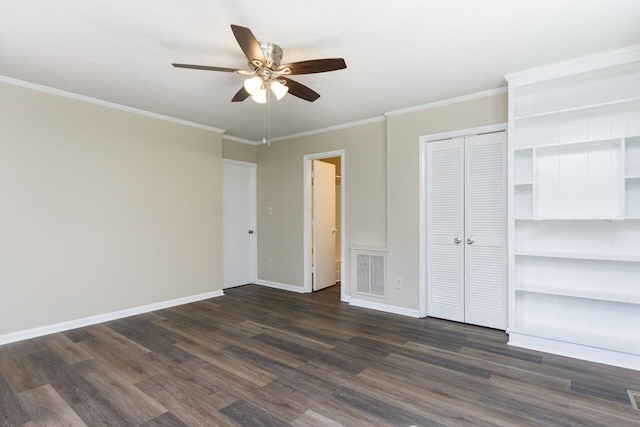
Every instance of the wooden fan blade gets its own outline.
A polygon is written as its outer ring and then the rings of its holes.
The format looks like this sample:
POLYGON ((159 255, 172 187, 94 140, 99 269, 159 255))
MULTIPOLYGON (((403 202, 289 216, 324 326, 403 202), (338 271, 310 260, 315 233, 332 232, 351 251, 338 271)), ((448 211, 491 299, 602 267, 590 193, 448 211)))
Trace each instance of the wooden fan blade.
POLYGON ((241 102, 243 101, 250 96, 250 95, 243 86, 240 89, 234 96, 232 99, 232 102, 241 102))
POLYGON ((175 67, 180 68, 194 69, 203 70, 213 71, 230 72, 235 72, 236 70, 237 69, 223 67, 207 66, 202 65, 184 64, 173 63, 172 65, 175 67))
POLYGON ((328 59, 322 59, 302 61, 281 65, 275 68, 277 72, 288 66, 291 70, 291 75, 309 74, 327 72, 338 70, 346 68, 346 64, 343 58, 332 58, 328 59))
POLYGON ((321 96, 319 94, 308 87, 291 79, 284 77, 279 78, 285 80, 289 89, 288 92, 292 95, 308 101, 313 102, 321 96))
POLYGON ((231 24, 231 28, 238 43, 249 61, 260 60, 263 64, 267 62, 259 43, 249 28, 248 28, 231 24))

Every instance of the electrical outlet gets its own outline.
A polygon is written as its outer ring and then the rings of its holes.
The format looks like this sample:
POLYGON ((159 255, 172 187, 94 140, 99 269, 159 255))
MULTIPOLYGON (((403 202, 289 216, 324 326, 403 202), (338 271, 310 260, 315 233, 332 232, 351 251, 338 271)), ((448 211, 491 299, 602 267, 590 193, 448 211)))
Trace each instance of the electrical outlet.
POLYGON ((272 215, 273 213, 273 208, 272 206, 268 206, 267 209, 267 213, 268 215, 272 215))
POLYGON ((395 288, 398 289, 402 289, 402 278, 400 277, 396 277, 395 280, 395 288))
POLYGON ((270 259, 268 261, 268 268, 273 268, 273 261, 274 260, 270 259))

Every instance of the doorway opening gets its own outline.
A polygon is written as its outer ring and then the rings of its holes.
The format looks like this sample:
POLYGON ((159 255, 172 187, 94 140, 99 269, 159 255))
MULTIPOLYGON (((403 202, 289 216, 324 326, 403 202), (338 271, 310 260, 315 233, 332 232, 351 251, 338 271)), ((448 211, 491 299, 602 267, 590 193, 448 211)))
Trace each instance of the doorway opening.
POLYGON ((342 264, 346 257, 344 247, 346 231, 345 216, 345 154, 343 150, 304 155, 304 286, 305 292, 310 292, 341 283, 341 300, 345 300, 345 276, 342 264))

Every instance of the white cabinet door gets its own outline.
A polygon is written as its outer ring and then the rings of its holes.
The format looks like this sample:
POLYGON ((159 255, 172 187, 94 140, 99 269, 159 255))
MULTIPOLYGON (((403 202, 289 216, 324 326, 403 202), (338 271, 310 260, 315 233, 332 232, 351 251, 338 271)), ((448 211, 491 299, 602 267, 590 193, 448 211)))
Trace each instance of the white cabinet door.
POLYGON ((464 229, 464 140, 461 138, 427 144, 427 236, 428 241, 427 262, 427 305, 428 315, 456 321, 464 321, 464 229))
POLYGON ((507 321, 506 243, 506 132, 474 136, 465 138, 465 303, 465 322, 494 328, 505 329, 507 321))

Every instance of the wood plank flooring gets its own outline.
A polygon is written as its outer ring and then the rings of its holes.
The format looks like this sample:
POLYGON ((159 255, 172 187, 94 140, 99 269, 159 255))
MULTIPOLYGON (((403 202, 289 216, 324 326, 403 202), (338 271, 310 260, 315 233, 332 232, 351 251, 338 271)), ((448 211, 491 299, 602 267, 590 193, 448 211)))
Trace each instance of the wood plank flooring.
POLYGON ((640 372, 591 363, 507 346, 504 332, 434 319, 414 319, 352 307, 340 302, 338 285, 313 294, 296 294, 252 285, 226 290, 222 297, 12 344, 0 347, 0 426, 157 426, 506 426, 640 426, 640 412, 633 410, 626 390, 640 390, 640 372))

